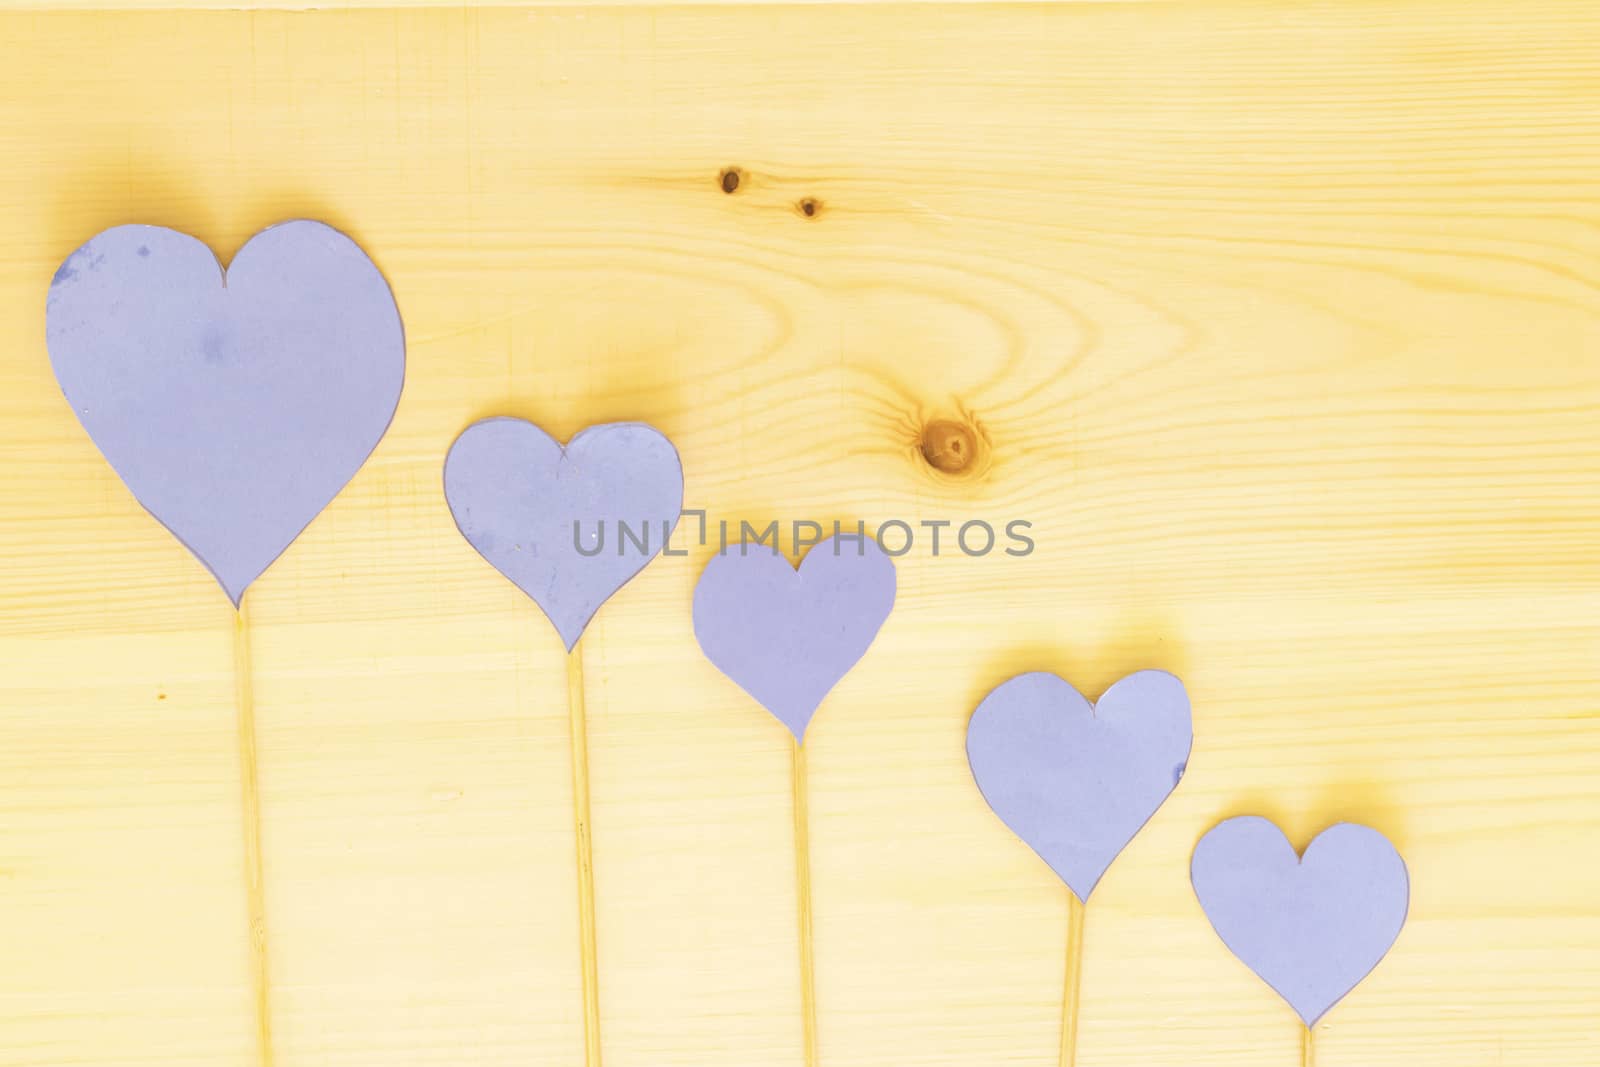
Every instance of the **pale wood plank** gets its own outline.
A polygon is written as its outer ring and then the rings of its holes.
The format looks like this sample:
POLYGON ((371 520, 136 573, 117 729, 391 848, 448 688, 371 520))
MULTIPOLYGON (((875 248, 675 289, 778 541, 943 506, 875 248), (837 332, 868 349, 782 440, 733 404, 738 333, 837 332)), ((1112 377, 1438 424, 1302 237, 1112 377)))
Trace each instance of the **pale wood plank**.
MULTIPOLYGON (((0 786, 0 1064, 252 1063, 227 608, 207 577, 128 499, 59 400, 42 347, 42 293, 55 262, 96 229, 131 220, 176 224, 228 251, 267 221, 312 214, 355 233, 390 275, 406 318, 412 363, 398 420, 373 462, 251 594, 276 1040, 281 1065, 576 1064, 582 1045, 562 649, 542 619, 457 538, 438 487, 443 448, 474 416, 511 411, 566 435, 594 420, 644 417, 673 435, 685 457, 689 501, 732 519, 1030 518, 1040 549, 1027 559, 906 556, 895 617, 817 719, 808 750, 820 1061, 828 1067, 1056 1062, 1062 974, 1063 890, 983 807, 962 762, 964 719, 982 693, 1015 669, 1056 668, 1093 693, 1137 666, 1175 669, 1191 684, 1200 738, 1184 787, 1109 875, 1087 912, 1079 1047, 1082 1064, 1284 1065, 1299 1055, 1294 1020, 1215 942, 1186 886, 1187 851, 1216 818, 1250 809, 1279 817, 1301 843, 1335 818, 1364 818, 1394 837, 1413 866, 1415 917, 1393 955, 1319 1035, 1319 1065, 1585 1065, 1599 1060, 1600 958, 1600 500, 1599 13, 1589 4, 1540 1, 1508 7, 1460 3, 1155 5, 6 15, 0 18, 0 455, 0 684, 7 713, 0 786), (921 427, 934 418, 969 419, 986 443, 978 475, 939 476, 919 458, 921 427)), ((801 1062, 788 739, 697 654, 686 612, 704 552, 656 564, 608 606, 586 640, 603 1032, 608 1067, 801 1062)))

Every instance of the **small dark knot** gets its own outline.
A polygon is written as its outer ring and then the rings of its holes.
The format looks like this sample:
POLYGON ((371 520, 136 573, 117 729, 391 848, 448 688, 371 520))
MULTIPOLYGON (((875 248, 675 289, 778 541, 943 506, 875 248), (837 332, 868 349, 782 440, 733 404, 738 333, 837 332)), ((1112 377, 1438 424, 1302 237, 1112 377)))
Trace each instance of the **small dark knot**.
POLYGON ((979 447, 978 437, 974 430, 963 422, 942 418, 930 421, 924 428, 920 445, 922 456, 932 468, 948 474, 958 474, 968 469, 977 459, 979 447))

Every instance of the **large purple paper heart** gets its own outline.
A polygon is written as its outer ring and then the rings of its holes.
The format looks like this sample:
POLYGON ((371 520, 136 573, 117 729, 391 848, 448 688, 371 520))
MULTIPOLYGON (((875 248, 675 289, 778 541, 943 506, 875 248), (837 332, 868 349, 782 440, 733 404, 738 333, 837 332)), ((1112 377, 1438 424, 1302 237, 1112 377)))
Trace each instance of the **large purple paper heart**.
POLYGON ((1030 672, 1010 678, 987 695, 970 718, 967 745, 969 763, 982 795, 998 816, 1050 866, 1080 900, 1086 902, 1106 870, 1177 785, 1185 769, 1192 743, 1191 705, 1181 681, 1164 671, 1139 671, 1118 681, 1093 705, 1062 678, 1047 672, 1030 672))
POLYGON ((382 438, 397 406, 404 376, 404 336, 398 311, 384 276, 352 240, 324 224, 300 219, 263 230, 243 245, 226 271, 204 243, 171 229, 131 224, 104 231, 73 252, 57 270, 47 298, 46 335, 52 365, 66 398, 94 442, 137 500, 210 570, 236 606, 247 588, 343 488, 382 438))
POLYGON ((444 467, 445 494, 459 530, 481 555, 539 605, 571 651, 598 608, 664 548, 682 510, 683 474, 677 450, 663 434, 644 423, 616 423, 588 427, 563 446, 530 421, 498 416, 480 421, 464 430, 449 450, 444 467))
POLYGON ((891 558, 873 541, 864 537, 849 549, 838 536, 813 545, 797 569, 774 550, 742 543, 711 559, 697 584, 693 604, 694 631, 700 646, 712 663, 781 721, 800 742, 820 702, 865 653, 893 607, 897 575, 891 558))
POLYGON ((1196 894, 1211 924, 1228 948, 1282 997, 1310 1028, 1374 969, 1398 937, 1409 908, 1409 881, 1406 866, 1392 844, 1380 832, 1358 824, 1339 823, 1318 834, 1300 858, 1282 832, 1265 817, 1247 816, 1225 820, 1202 837, 1192 856, 1191 875, 1196 894))

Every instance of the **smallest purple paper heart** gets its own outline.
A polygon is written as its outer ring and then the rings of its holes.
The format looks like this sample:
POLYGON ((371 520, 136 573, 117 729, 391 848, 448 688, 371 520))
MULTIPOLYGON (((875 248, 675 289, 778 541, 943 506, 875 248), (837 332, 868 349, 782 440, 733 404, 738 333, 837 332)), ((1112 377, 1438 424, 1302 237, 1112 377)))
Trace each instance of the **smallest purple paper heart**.
POLYGON ((1280 830, 1266 818, 1247 816, 1225 820, 1206 834, 1195 848, 1191 866, 1192 885, 1206 915, 1227 947, 1290 1005, 1310 1028, 1376 967, 1397 938, 1408 912, 1409 882, 1406 865, 1391 843, 1380 832, 1358 824, 1338 823, 1319 834, 1300 857, 1280 830))
POLYGON ((890 613, 897 588, 893 561, 874 541, 864 538, 852 550, 841 547, 843 539, 833 536, 812 547, 797 570, 773 549, 745 544, 730 547, 708 563, 696 587, 693 605, 694 632, 701 648, 714 665, 772 713, 801 742, 811 718, 826 695, 862 657, 890 613))
POLYGON ((1086 903, 1105 872, 1175 788, 1184 771, 1193 740, 1190 703, 1182 682, 1169 673, 1146 669, 1115 682, 1094 705, 1063 679, 1049 672, 1026 672, 1002 683, 980 702, 969 723, 967 749, 973 776, 991 809, 1054 870, 1080 900, 1086 903))

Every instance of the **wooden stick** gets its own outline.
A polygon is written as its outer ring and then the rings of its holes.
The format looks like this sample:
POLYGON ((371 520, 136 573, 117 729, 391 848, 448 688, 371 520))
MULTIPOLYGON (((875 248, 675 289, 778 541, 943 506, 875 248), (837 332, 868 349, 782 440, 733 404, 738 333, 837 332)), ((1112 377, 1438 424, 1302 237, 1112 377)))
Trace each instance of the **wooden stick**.
POLYGON ((1083 934, 1086 907, 1068 887, 1068 911, 1066 959, 1064 982, 1060 1054, 1059 1059, 1060 1067, 1075 1067, 1076 1057, 1083 934))
POLYGON ((1314 1036, 1311 1027, 1303 1027, 1302 1032, 1302 1067, 1314 1067, 1315 1061, 1314 1036))
POLYGON ((582 977, 585 1060, 587 1067, 602 1067, 597 962, 597 945, 586 715, 580 639, 569 652, 567 661, 570 737, 577 859, 581 965, 582 977))
POLYGON ((234 634, 234 662, 237 742, 240 767, 244 872, 249 943, 249 958, 259 1061, 260 1067, 272 1067, 274 1060, 271 1026, 268 949, 265 905, 257 745, 249 625, 245 602, 241 597, 235 617, 234 634))
POLYGON ((799 952, 804 1067, 817 1067, 816 1005, 815 998, 809 832, 806 761, 802 742, 794 740, 792 750, 792 771, 794 834, 797 887, 799 952))

